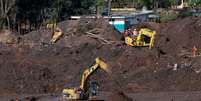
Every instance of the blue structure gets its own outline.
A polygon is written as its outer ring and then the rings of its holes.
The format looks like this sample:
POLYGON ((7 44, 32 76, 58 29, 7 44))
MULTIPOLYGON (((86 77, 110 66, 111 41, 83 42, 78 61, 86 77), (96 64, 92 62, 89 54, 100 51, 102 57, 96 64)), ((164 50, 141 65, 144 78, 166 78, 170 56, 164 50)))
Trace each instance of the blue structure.
POLYGON ((125 17, 121 16, 114 16, 109 19, 109 24, 113 25, 115 29, 116 29, 120 32, 124 32, 125 30, 125 17))
POLYGON ((143 12, 138 12, 126 15, 113 15, 109 18, 110 20, 109 19, 109 24, 113 25, 115 29, 116 29, 120 32, 122 33, 123 32, 127 29, 133 26, 143 22, 147 22, 149 18, 149 15, 153 14, 155 12, 151 11, 141 11, 143 12))
MULTIPOLYGON (((143 10, 140 12, 136 12, 129 14, 121 15, 117 15, 113 14, 112 16, 108 17, 109 16, 105 16, 102 18, 109 19, 109 24, 113 25, 116 30, 122 33, 126 30, 126 29, 131 28, 131 27, 143 22, 147 22, 149 19, 150 15, 152 15, 155 13, 152 11, 143 10)), ((71 16, 71 18, 70 16, 71 20, 76 20, 81 18, 81 16, 71 16)), ((86 16, 85 18, 95 19, 97 17, 93 16, 86 16)))

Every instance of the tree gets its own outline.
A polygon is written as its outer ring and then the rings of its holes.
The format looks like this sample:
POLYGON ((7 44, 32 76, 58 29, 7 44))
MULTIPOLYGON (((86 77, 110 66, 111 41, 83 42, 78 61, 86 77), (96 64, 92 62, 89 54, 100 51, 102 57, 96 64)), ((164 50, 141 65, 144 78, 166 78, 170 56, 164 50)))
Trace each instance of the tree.
POLYGON ((96 12, 97 16, 99 16, 101 12, 102 10, 103 12, 103 9, 105 2, 104 0, 96 0, 96 12))
POLYGON ((190 0, 189 2, 189 6, 192 7, 201 7, 201 0, 190 0))
POLYGON ((177 3, 173 0, 161 0, 160 5, 162 8, 166 8, 171 7, 172 4, 177 3))
POLYGON ((64 20, 66 18, 70 15, 68 11, 70 10, 70 5, 71 7, 72 0, 53 0, 53 2, 51 6, 50 5, 50 9, 52 9, 52 12, 49 14, 53 16, 53 18, 54 18, 58 21, 64 20))
POLYGON ((29 26, 28 30, 31 30, 31 28, 37 28, 41 25, 40 24, 43 20, 43 12, 42 14, 43 9, 47 7, 49 2, 51 1, 49 0, 17 0, 18 11, 17 14, 17 20, 20 25, 22 23, 20 22, 25 22, 27 23, 24 23, 28 26, 29 26), (30 22, 28 24, 26 21, 30 22))
POLYGON ((5 27, 7 24, 7 26, 9 30, 11 26, 11 22, 10 21, 14 19, 15 21, 15 12, 16 14, 15 10, 16 6, 15 8, 16 1, 14 0, 0 0, 0 27, 5 27))
POLYGON ((159 7, 162 8, 167 8, 171 6, 171 5, 176 3, 176 1, 174 0, 139 0, 140 4, 141 3, 150 9, 159 8, 159 7))

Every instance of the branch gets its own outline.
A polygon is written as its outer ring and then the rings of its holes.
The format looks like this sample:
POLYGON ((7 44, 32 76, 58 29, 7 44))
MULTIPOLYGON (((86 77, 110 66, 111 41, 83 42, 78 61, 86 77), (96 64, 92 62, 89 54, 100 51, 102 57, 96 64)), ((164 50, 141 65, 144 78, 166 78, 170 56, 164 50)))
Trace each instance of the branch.
POLYGON ((15 0, 14 0, 10 2, 8 0, 7 4, 4 4, 8 6, 5 6, 5 14, 8 15, 8 13, 11 9, 11 8, 15 6, 15 0), (9 3, 10 3, 10 4, 9 5, 9 3))
POLYGON ((86 31, 87 36, 92 38, 97 39, 103 42, 103 44, 114 44, 112 45, 117 44, 124 44, 124 42, 120 41, 109 41, 98 35, 92 33, 92 32, 100 30, 101 29, 95 28, 91 30, 87 32, 86 31))
POLYGON ((3 4, 3 0, 1 0, 0 4, 1 3, 0 7, 1 5, 1 14, 0 15, 3 15, 4 9, 3 4))
POLYGON ((111 44, 112 43, 107 40, 99 36, 89 32, 85 32, 88 34, 86 35, 92 38, 98 39, 102 41, 107 44, 111 44))

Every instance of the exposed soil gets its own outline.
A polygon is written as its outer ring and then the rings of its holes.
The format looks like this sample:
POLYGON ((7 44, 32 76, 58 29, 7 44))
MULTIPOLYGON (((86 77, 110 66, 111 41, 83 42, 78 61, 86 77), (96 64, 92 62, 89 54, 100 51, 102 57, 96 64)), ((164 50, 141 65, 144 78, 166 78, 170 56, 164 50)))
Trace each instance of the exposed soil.
POLYGON ((122 92, 116 92, 111 95, 109 97, 107 101, 134 101, 122 92))
POLYGON ((66 84, 72 83, 74 85, 79 85, 80 76, 83 70, 91 65, 96 57, 100 57, 107 62, 112 70, 112 78, 120 83, 116 86, 112 86, 116 84, 107 74, 102 71, 99 71, 91 78, 98 81, 101 86, 101 90, 106 91, 112 91, 118 87, 124 88, 125 92, 146 92, 169 91, 201 91, 201 74, 199 73, 201 64, 201 57, 192 57, 191 51, 194 45, 200 52, 201 46, 201 18, 187 17, 189 18, 180 19, 167 23, 158 24, 152 23, 151 26, 156 26, 157 33, 156 38, 155 47, 151 50, 145 47, 141 48, 130 47, 125 45, 121 39, 122 35, 115 31, 105 20, 101 19, 92 20, 84 19, 80 22, 76 21, 66 21, 59 24, 60 28, 64 31, 64 34, 58 42, 54 44, 50 44, 51 34, 51 30, 43 29, 29 33, 23 36, 17 36, 15 37, 17 41, 11 44, 2 43, 0 46, 0 95, 21 94, 35 94, 56 93, 60 93, 66 84), (91 31, 95 35, 104 39, 105 40, 98 39, 90 36, 86 32, 91 31))

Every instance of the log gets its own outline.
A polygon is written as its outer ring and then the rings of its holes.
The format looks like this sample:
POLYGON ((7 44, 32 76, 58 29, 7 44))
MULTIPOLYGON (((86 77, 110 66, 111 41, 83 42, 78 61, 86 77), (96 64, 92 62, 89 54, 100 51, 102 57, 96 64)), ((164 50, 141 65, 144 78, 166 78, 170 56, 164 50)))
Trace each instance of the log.
POLYGON ((107 44, 111 44, 113 43, 95 34, 88 32, 86 32, 88 37, 89 37, 101 40, 102 41, 107 44))
POLYGON ((97 39, 103 42, 101 43, 104 44, 114 44, 112 45, 117 44, 124 44, 124 42, 120 41, 109 41, 98 35, 91 32, 99 30, 98 28, 95 28, 91 30, 87 32, 86 31, 87 36, 92 38, 97 39))

